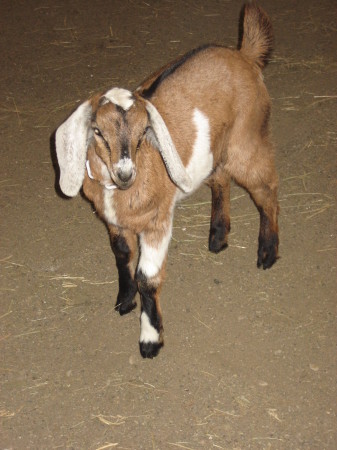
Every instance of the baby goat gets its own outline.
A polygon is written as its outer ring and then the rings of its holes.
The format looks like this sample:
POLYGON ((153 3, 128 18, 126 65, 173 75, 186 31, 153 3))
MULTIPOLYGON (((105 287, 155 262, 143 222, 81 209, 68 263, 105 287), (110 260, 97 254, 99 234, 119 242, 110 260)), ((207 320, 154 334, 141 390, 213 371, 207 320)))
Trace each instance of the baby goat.
POLYGON ((209 241, 209 250, 216 253, 227 247, 227 238, 230 228, 230 179, 234 180, 249 192, 260 213, 260 224, 257 265, 267 269, 276 261, 278 252, 278 203, 277 196, 278 178, 274 164, 273 148, 269 136, 270 99, 264 84, 261 71, 271 50, 272 30, 268 16, 254 3, 250 3, 243 9, 243 30, 239 50, 234 50, 218 45, 208 45, 193 50, 160 70, 150 77, 132 93, 126 89, 114 88, 94 96, 79 106, 56 132, 56 148, 60 169, 60 187, 67 196, 75 196, 83 185, 84 192, 108 227, 119 276, 119 290, 116 306, 122 316, 135 308, 135 296, 139 290, 141 301, 141 314, 140 351, 143 357, 155 357, 163 343, 163 327, 159 297, 164 277, 168 248, 172 232, 173 213, 176 202, 206 182, 210 187, 212 194, 212 206, 209 241))

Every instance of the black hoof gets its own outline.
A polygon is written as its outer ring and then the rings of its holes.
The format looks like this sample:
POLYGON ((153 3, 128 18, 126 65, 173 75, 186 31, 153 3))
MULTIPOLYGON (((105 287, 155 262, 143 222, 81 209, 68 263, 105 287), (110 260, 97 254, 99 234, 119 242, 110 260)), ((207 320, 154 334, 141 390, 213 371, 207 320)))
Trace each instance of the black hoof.
POLYGON ((230 231, 226 228, 228 227, 220 226, 216 227, 212 227, 210 231, 209 238, 209 251, 216 254, 225 249, 228 247, 227 240, 227 236, 229 232, 230 231))
POLYGON ((271 268, 273 264, 277 261, 278 257, 278 237, 275 233, 271 238, 267 240, 259 238, 259 244, 258 255, 257 266, 258 268, 263 267, 264 270, 271 268))
POLYGON ((210 241, 209 244, 209 251, 213 253, 217 254, 228 247, 228 245, 227 243, 219 244, 219 243, 214 241, 210 241))
POLYGON ((119 313, 122 316, 127 314, 136 308, 137 304, 136 303, 131 301, 132 302, 124 302, 118 303, 117 301, 115 308, 119 313))
POLYGON ((159 351, 163 345, 163 343, 146 343, 140 342, 139 344, 140 352, 143 358, 148 358, 152 359, 152 358, 157 356, 159 352, 159 351))

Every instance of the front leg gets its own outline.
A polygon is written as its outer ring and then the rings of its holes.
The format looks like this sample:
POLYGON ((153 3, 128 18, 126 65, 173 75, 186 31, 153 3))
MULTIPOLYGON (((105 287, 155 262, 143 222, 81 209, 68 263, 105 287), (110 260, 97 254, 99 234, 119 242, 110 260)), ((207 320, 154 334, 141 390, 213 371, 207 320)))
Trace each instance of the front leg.
POLYGON ((162 317, 159 298, 162 285, 165 274, 165 268, 167 256, 167 251, 171 237, 172 223, 158 231, 140 234, 140 258, 137 273, 138 288, 141 298, 141 312, 140 323, 141 329, 139 343, 141 355, 145 358, 152 358, 156 356, 163 345, 163 332, 162 317))
POLYGON ((121 230, 114 226, 109 225, 109 229, 111 246, 115 256, 119 279, 119 291, 115 308, 119 311, 120 315, 124 315, 133 310, 136 306, 134 299, 137 292, 137 283, 135 279, 135 266, 134 261, 136 256, 137 244, 137 236, 129 231, 125 230, 121 230))

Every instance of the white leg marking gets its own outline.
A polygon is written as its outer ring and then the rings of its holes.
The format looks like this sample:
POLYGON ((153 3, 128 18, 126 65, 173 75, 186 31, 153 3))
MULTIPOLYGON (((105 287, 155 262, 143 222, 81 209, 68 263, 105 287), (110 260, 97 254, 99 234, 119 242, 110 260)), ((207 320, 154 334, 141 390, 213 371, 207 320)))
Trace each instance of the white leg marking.
POLYGON ((134 99, 132 95, 131 91, 124 89, 115 87, 108 91, 103 95, 107 100, 119 106, 126 111, 131 108, 134 102, 134 99))
POLYGON ((138 270, 141 270, 144 275, 149 278, 153 277, 158 274, 161 268, 167 252, 172 233, 172 226, 171 224, 164 238, 157 245, 156 247, 148 245, 145 241, 141 233, 140 238, 140 251, 141 253, 138 268, 138 270))
POLYGON ((104 201, 104 216, 107 221, 109 224, 118 225, 116 213, 113 203, 113 196, 114 192, 115 191, 111 190, 104 189, 103 193, 104 201))
POLYGON ((141 325, 140 342, 145 343, 158 343, 159 341, 159 332, 151 325, 150 320, 148 316, 145 312, 142 312, 140 317, 141 325))

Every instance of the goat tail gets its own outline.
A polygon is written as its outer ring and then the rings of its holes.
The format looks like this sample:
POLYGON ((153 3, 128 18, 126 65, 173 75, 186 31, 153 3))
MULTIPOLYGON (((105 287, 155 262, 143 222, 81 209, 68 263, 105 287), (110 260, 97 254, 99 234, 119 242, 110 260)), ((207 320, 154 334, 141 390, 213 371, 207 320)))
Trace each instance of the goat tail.
POLYGON ((262 8, 257 5, 255 1, 251 1, 244 6, 241 13, 240 20, 239 49, 242 54, 255 63, 262 69, 266 64, 272 51, 273 43, 274 40, 272 26, 269 18, 262 8))

